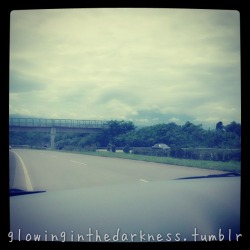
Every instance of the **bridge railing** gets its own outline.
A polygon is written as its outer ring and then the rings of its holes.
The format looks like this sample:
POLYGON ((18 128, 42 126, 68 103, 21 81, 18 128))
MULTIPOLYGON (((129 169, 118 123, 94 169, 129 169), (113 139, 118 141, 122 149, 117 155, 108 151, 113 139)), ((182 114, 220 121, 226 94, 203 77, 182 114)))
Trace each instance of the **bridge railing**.
POLYGON ((98 120, 81 120, 61 119, 50 119, 30 118, 9 118, 9 126, 16 127, 48 127, 77 128, 103 128, 107 127, 107 123, 106 121, 98 120))

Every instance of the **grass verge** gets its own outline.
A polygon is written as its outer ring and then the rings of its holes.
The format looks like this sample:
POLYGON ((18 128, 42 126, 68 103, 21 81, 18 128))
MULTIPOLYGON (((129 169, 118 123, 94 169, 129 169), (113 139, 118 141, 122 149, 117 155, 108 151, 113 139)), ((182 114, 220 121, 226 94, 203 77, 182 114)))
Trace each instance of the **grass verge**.
MULTIPOLYGON (((90 155, 105 157, 119 158, 126 159, 137 160, 151 162, 167 164, 183 166, 192 167, 215 170, 234 172, 240 173, 241 171, 241 162, 235 161, 224 162, 218 161, 195 160, 187 159, 180 159, 168 157, 147 156, 143 155, 129 154, 118 152, 113 153, 113 152, 100 151, 94 152, 84 151, 78 152, 74 151, 74 153, 79 153, 83 154, 90 155)), ((69 152, 73 152, 71 151, 66 151, 69 152)))

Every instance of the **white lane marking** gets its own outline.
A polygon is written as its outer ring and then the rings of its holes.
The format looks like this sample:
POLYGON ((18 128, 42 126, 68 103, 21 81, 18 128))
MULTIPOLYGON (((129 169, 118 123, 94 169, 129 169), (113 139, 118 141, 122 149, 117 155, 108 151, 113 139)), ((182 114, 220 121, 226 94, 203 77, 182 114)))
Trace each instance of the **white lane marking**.
POLYGON ((71 162, 84 165, 88 165, 87 164, 80 162, 72 160, 70 160, 71 162))
POLYGON ((17 153, 13 151, 17 156, 18 157, 20 161, 22 166, 25 179, 26 186, 27 190, 32 191, 33 191, 33 187, 29 176, 28 172, 22 159, 17 153))
POLYGON ((143 179, 138 179, 143 182, 149 182, 147 180, 143 179))

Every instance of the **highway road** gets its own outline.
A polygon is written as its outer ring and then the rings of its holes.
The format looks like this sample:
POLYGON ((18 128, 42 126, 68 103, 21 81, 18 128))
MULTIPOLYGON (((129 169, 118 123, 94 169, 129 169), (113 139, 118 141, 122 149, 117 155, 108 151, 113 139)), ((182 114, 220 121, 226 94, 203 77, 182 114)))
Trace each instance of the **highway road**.
POLYGON ((22 149, 11 149, 10 154, 10 188, 31 191, 47 191, 37 194, 19 195, 28 193, 14 190, 10 198, 10 229, 9 240, 28 241, 37 237, 43 241, 79 241, 79 236, 83 236, 80 241, 103 241, 107 238, 111 241, 156 241, 158 236, 164 241, 193 241, 193 234, 198 228, 198 241, 201 235, 211 235, 219 240, 221 229, 226 239, 235 239, 240 232, 240 177, 214 178, 203 178, 183 180, 171 180, 176 178, 225 173, 224 172, 140 161, 87 155, 54 151, 22 149))
POLYGON ((12 149, 9 154, 10 158, 10 188, 14 188, 33 191, 38 190, 62 190, 75 189, 85 187, 116 185, 140 182, 146 183, 156 181, 172 179, 184 177, 223 173, 225 172, 214 170, 210 170, 188 167, 138 161, 132 160, 101 157, 72 153, 67 153, 54 151, 23 149, 12 149))

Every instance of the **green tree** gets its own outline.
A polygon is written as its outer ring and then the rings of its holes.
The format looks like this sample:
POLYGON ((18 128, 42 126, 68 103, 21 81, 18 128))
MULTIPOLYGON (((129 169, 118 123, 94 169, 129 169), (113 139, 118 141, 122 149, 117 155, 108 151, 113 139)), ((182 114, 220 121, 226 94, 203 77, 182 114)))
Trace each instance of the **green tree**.
POLYGON ((130 121, 127 122, 122 120, 123 121, 112 120, 107 122, 108 127, 103 130, 100 134, 98 134, 96 139, 97 139, 101 146, 107 146, 109 142, 110 143, 114 143, 115 145, 115 142, 122 140, 122 136, 121 138, 120 136, 135 130, 135 128, 134 124, 130 121))
POLYGON ((222 122, 220 120, 216 125, 216 130, 222 130, 224 127, 222 122))
POLYGON ((236 135, 241 136, 241 125, 237 123, 234 121, 229 124, 225 126, 226 131, 229 132, 235 133, 236 135))

